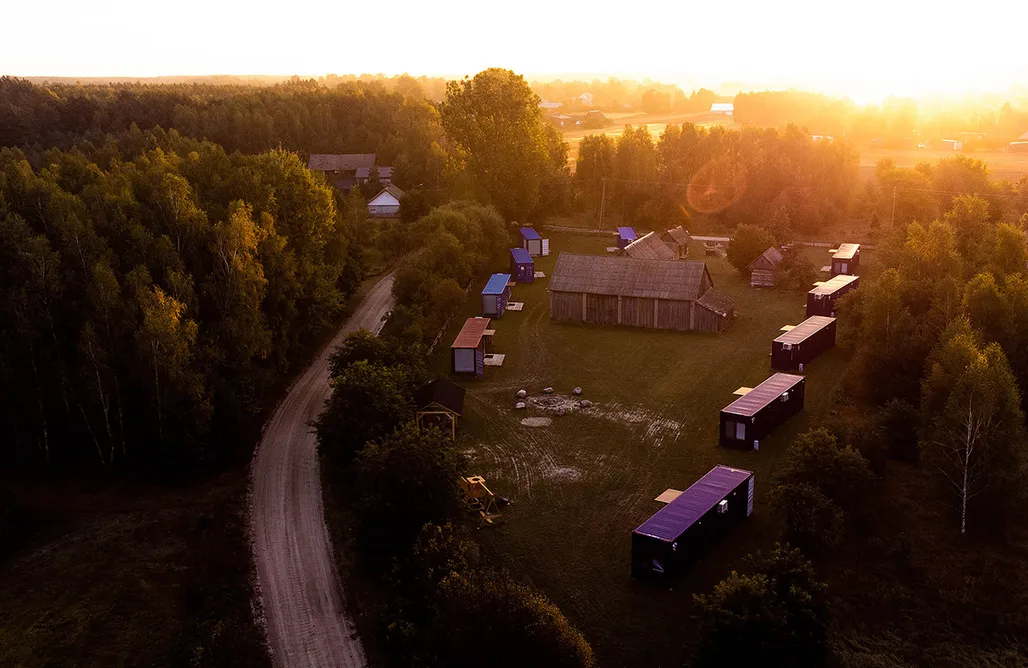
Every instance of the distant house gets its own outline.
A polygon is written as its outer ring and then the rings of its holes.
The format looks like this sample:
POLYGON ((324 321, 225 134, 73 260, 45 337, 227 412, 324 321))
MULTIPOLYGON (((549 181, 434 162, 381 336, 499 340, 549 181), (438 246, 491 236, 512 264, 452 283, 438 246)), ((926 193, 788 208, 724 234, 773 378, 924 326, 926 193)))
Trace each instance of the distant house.
POLYGON ((711 105, 710 113, 732 117, 734 113, 734 103, 728 102, 716 102, 711 105))
POLYGON ((1012 152, 1028 152, 1028 130, 1009 145, 1009 150, 1012 152))
POLYGON ((451 440, 455 440, 455 432, 458 421, 463 411, 465 395, 465 389, 445 378, 438 378, 419 388, 414 394, 416 413, 416 423, 419 429, 434 426, 450 432, 451 440))
POLYGON ((617 227, 617 247, 620 249, 624 249, 632 242, 638 238, 635 230, 631 227, 617 227))
POLYGON ((626 256, 639 259, 658 259, 671 260, 676 259, 675 254, 660 238, 656 233, 650 232, 635 240, 630 243, 624 248, 623 252, 626 256))
POLYGON ((830 142, 834 141, 834 136, 828 135, 812 134, 810 139, 814 142, 830 142))
POLYGON ((391 183, 392 173, 392 167, 376 165, 376 154, 312 154, 309 159, 308 164, 309 169, 323 173, 330 184, 343 191, 349 191, 352 187, 368 182, 377 167, 379 180, 386 184, 391 183))
POLYGON ((940 148, 943 150, 960 151, 963 147, 963 142, 958 140, 952 139, 943 139, 940 144, 940 148))
POLYGON ((750 273, 750 283, 751 287, 774 287, 776 280, 776 274, 783 257, 780 251, 774 247, 769 247, 766 251, 759 256, 748 265, 748 269, 750 273))
POLYGON ((399 215, 400 200, 406 195, 401 189, 392 185, 388 185, 376 195, 368 202, 368 211, 371 216, 376 217, 395 217, 399 215))
POLYGON ((591 107, 593 104, 594 99, 592 94, 588 92, 585 92, 580 95, 578 99, 583 105, 591 107))
POLYGON ((681 225, 663 232, 660 236, 661 239, 672 252, 676 259, 684 259, 688 258, 692 241, 691 235, 681 225))

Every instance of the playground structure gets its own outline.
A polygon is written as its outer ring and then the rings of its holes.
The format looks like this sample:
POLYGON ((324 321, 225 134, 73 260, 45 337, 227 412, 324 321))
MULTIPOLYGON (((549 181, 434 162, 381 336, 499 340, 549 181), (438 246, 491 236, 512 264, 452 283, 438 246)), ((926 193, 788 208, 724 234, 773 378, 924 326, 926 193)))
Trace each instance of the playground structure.
POLYGON ((486 485, 485 479, 481 476, 469 476, 460 478, 460 483, 463 495, 463 501, 470 510, 479 514, 488 524, 492 524, 494 519, 499 517, 498 503, 506 503, 508 500, 496 496, 486 485))

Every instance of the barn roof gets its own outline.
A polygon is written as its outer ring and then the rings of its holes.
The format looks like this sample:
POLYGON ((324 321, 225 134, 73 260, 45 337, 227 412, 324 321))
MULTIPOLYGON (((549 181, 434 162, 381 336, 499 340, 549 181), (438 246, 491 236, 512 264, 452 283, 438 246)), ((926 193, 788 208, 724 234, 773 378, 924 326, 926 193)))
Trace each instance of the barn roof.
POLYGON ((309 169, 316 171, 355 171, 363 167, 369 168, 373 166, 376 158, 375 154, 311 154, 308 164, 309 169))
POLYGON ((384 188, 367 203, 372 206, 378 198, 387 193, 397 200, 399 200, 405 196, 405 192, 395 186, 390 184, 384 188))
POLYGON ((466 389, 445 378, 438 378, 418 388, 414 394, 415 403, 418 410, 422 410, 435 403, 459 415, 462 414, 466 389))
POLYGON ((770 404, 783 394, 798 384, 804 381, 804 376, 784 373, 775 373, 746 394, 738 398, 722 410, 727 413, 747 417, 755 415, 758 411, 770 404))
POLYGON ((817 332, 834 322, 835 318, 823 316, 811 316, 789 331, 784 333, 773 340, 778 343, 783 343, 794 344, 801 343, 817 332))
POLYGON ((719 465, 715 467, 632 532, 668 542, 675 541, 690 527, 712 509, 733 490, 752 475, 752 472, 719 465))
POLYGON ((748 268, 752 269, 756 265, 765 263, 776 268, 783 258, 781 252, 776 248, 771 246, 749 264, 748 268))
POLYGON ((668 230, 661 237, 666 241, 672 241, 680 245, 688 244, 692 242, 692 236, 682 226, 678 226, 668 230))
POLYGON ((481 294, 484 295, 499 295, 503 294, 511 278, 511 274, 501 273, 496 273, 491 276, 481 294))
POLYGON ((710 287, 697 302, 698 305, 723 317, 727 317, 731 315, 734 310, 734 301, 731 296, 715 288, 710 287))
POLYGON ((844 243, 839 246, 837 252, 834 254, 833 259, 840 260, 850 260, 859 252, 860 244, 852 243, 844 243))
POLYGON ((625 255, 633 258, 652 259, 666 259, 671 260, 675 259, 675 254, 655 233, 649 232, 643 236, 629 243, 624 250, 625 255))
POLYGON ((826 281, 810 290, 808 294, 821 295, 829 295, 854 282, 859 280, 859 276, 840 274, 826 281))
POLYGON ((626 257, 560 253, 548 287, 550 291, 665 299, 681 301, 694 301, 700 298, 705 275, 710 280, 705 263, 697 261, 660 260, 626 257))
POLYGON ((633 240, 637 239, 637 235, 633 227, 616 227, 618 235, 621 239, 629 240, 633 240))
POLYGON ((474 317, 467 320, 450 348, 477 348, 489 325, 491 319, 487 318, 474 317))
POLYGON ((534 264, 533 260, 527 249, 521 247, 509 249, 511 250, 511 254, 515 262, 521 264, 521 263, 534 264))
POLYGON ((537 240, 541 239, 540 235, 534 228, 528 227, 520 227, 520 233, 521 237, 526 240, 537 240))

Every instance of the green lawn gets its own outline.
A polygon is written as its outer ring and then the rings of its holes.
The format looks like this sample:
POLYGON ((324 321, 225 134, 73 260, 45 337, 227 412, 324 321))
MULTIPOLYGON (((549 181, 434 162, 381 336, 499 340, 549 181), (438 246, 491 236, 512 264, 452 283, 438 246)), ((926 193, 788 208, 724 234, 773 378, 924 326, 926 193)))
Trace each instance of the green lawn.
MULTIPOLYGON (((471 454, 471 472, 485 476, 492 491, 512 499, 499 524, 480 533, 487 551, 502 565, 535 582, 586 634, 603 666, 680 666, 693 632, 691 594, 709 589, 753 550, 769 545, 777 529, 761 501, 790 438, 819 422, 850 353, 839 347, 815 361, 809 370, 805 410, 761 445, 759 454, 730 451, 717 446, 718 410, 731 401, 736 387, 756 385, 770 374, 770 343, 784 324, 796 324, 804 318, 804 294, 752 289, 724 259, 702 258, 702 248, 693 248, 694 255, 706 260, 716 286, 735 297, 737 318, 727 332, 719 335, 560 324, 549 320, 545 279, 514 287, 513 300, 526 302, 524 312, 510 312, 493 323, 496 331, 491 351, 507 354, 502 368, 487 367, 484 379, 461 380, 468 391, 459 444, 471 454), (683 489, 718 463, 756 471, 757 496, 755 514, 670 587, 635 581, 629 577, 630 531, 660 507, 653 499, 668 487, 683 489), (547 385, 563 396, 579 385, 595 406, 560 417, 537 408, 515 411, 516 392, 523 387, 534 397, 547 385), (550 427, 522 426, 524 417, 553 417, 550 427)), ((602 253, 609 240, 598 236, 550 235, 552 256, 537 259, 536 269, 550 275, 560 251, 602 253)), ((460 318, 432 362, 437 372, 448 373, 448 343, 464 321, 460 318)), ((470 293, 465 316, 477 315, 480 285, 470 293)))

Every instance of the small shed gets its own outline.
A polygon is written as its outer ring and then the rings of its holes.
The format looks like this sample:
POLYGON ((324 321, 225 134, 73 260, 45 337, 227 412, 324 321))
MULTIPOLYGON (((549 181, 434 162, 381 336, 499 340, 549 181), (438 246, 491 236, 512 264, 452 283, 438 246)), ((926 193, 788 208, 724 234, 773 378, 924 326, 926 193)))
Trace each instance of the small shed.
POLYGON ((631 227, 616 227, 618 239, 616 244, 619 249, 625 249, 627 246, 638 238, 635 230, 631 227))
POLYGON ((836 303, 841 296, 859 287, 859 276, 840 274, 811 289, 807 294, 806 317, 817 315, 836 317, 836 303))
POLYGON ((511 259, 510 262, 510 272, 514 277, 515 281, 519 283, 530 283, 534 281, 534 260, 525 248, 514 248, 510 250, 511 259))
POLYGON ((467 320, 451 346, 451 366, 453 374, 483 376, 485 363, 486 343, 489 337, 487 333, 490 322, 489 318, 475 317, 467 320))
POLYGON ((779 371, 790 371, 796 369, 802 364, 807 364, 824 351, 834 347, 836 340, 836 318, 823 316, 811 316, 795 327, 779 336, 772 342, 771 367, 779 371))
POLYGON ((658 235, 653 232, 649 232, 628 244, 622 252, 627 256, 633 258, 671 260, 675 259, 675 253, 662 241, 658 235))
POLYGON ((458 421, 462 413, 465 395, 465 389, 445 378, 438 378, 417 389, 414 394, 416 409, 416 423, 419 428, 435 426, 451 433, 451 440, 455 440, 455 432, 458 421))
POLYGON ((720 411, 720 446, 748 450, 757 449, 759 442, 768 436, 779 426, 802 409, 804 404, 805 377, 784 373, 776 373, 720 411))
POLYGON ((399 214, 400 200, 404 197, 405 193, 399 187, 392 185, 388 185, 368 201, 368 211, 371 216, 378 217, 394 217, 399 214))
POLYGON ((693 241, 691 235, 681 225, 668 230, 660 235, 662 240, 672 252, 676 259, 688 259, 690 251, 690 245, 693 241))
POLYGON ((703 554, 716 537, 733 525, 752 515, 754 495, 754 476, 753 472, 718 465, 639 526, 632 533, 631 573, 633 577, 670 577, 680 572, 694 560, 703 554))
POLYGON ((842 274, 855 274, 859 271, 860 245, 855 243, 842 243, 833 256, 831 267, 831 276, 836 276, 842 274))
POLYGON ((747 266, 750 273, 750 283, 751 287, 773 287, 775 284, 777 270, 782 261, 783 257, 779 249, 771 246, 747 266))
POLYGON ((522 248, 526 249, 531 257, 539 257, 544 255, 544 241, 537 231, 533 228, 529 227, 520 227, 519 232, 522 243, 522 248))
POLYGON ((500 318, 504 313, 506 305, 510 301, 511 291, 510 284, 512 275, 503 273, 492 274, 481 293, 482 303, 482 315, 500 318))

